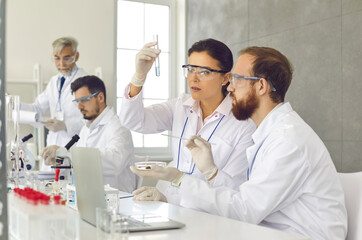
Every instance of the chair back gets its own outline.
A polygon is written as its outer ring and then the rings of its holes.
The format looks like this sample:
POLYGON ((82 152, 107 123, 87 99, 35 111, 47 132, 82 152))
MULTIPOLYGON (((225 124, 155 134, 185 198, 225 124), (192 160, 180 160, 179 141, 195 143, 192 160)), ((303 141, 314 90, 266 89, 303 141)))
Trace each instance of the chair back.
POLYGON ((345 203, 347 211, 348 219, 348 229, 347 236, 346 240, 362 240, 362 172, 356 172, 354 173, 338 173, 341 181, 345 196, 345 203))

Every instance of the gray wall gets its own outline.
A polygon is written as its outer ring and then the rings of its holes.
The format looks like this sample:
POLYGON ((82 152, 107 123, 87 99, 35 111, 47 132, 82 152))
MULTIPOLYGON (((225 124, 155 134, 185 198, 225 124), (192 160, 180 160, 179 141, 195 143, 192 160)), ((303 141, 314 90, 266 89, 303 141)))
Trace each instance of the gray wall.
POLYGON ((295 70, 292 84, 287 94, 287 99, 306 122, 314 129, 324 142, 329 150, 338 171, 345 172, 362 171, 362 116, 361 99, 362 83, 361 79, 362 73, 362 0, 225 0, 221 1, 205 0, 188 0, 187 17, 187 49, 197 40, 211 37, 225 42, 233 52, 235 61, 240 49, 253 45, 273 47, 285 54, 292 62, 295 70))

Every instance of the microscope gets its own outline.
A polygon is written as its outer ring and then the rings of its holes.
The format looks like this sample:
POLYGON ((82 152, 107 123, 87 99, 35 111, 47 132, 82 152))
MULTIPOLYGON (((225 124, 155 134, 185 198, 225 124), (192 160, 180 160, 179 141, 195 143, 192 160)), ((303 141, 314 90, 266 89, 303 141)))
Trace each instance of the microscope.
POLYGON ((66 147, 61 147, 56 150, 56 164, 55 166, 51 166, 52 169, 56 169, 56 171, 57 171, 61 170, 59 174, 59 179, 62 180, 70 180, 71 178, 71 163, 70 165, 71 155, 69 151, 68 151, 80 138, 77 134, 72 137, 72 139, 64 146, 66 147))
MULTIPOLYGON (((19 144, 19 160, 20 164, 19 169, 19 177, 24 177, 26 171, 34 170, 35 164, 35 159, 32 153, 25 147, 24 143, 33 137, 33 136, 34 135, 30 134, 21 139, 18 144, 19 144)), ((13 144, 11 152, 11 161, 15 161, 15 147, 13 144)), ((14 171, 15 171, 14 167, 13 170, 14 171)))

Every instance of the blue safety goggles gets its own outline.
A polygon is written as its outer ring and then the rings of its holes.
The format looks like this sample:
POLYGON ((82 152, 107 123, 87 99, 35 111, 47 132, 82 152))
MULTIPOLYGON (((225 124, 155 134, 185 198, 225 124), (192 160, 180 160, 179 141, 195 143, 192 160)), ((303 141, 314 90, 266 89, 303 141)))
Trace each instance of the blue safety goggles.
POLYGON ((79 103, 83 104, 87 103, 90 99, 100 93, 100 91, 98 91, 88 96, 79 98, 72 100, 72 102, 79 104, 79 103))

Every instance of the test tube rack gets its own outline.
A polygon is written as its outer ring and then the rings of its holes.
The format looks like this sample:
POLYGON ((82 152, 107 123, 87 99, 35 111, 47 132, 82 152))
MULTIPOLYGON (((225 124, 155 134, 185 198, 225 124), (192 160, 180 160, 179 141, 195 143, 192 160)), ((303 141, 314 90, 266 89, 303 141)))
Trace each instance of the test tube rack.
POLYGON ((9 212, 9 232, 11 239, 20 240, 46 240, 51 239, 58 240, 79 239, 79 216, 77 212, 61 204, 60 198, 56 196, 52 198, 47 195, 29 188, 22 189, 16 188, 13 192, 8 194, 9 212))

